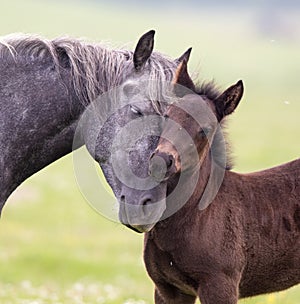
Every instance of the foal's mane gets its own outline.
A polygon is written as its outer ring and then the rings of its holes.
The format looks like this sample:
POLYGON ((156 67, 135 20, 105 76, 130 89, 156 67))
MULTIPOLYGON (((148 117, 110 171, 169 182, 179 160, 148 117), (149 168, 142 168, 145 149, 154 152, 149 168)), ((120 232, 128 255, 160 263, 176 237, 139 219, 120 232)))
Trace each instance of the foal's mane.
MULTIPOLYGON (((82 103, 87 105, 99 95, 119 85, 130 75, 133 70, 133 52, 125 50, 114 50, 98 43, 89 43, 78 39, 74 39, 63 37, 50 40, 33 35, 13 34, 4 37, 0 39, 0 60, 11 60, 16 63, 25 61, 44 60, 52 60, 59 72, 61 68, 70 69, 75 91, 82 103)), ((149 71, 149 78, 161 86, 165 82, 170 82, 173 78, 176 67, 176 62, 159 53, 153 52, 147 63, 147 68, 149 71)), ((149 92, 149 96, 155 96, 154 92, 149 92)), ((152 87, 147 88, 151 91, 154 89, 152 82, 152 87)))
MULTIPOLYGON (((231 152, 231 147, 227 139, 227 123, 226 118, 221 121, 221 127, 216 133, 212 143, 211 152, 215 161, 223 167, 225 163, 225 169, 230 170, 232 169, 233 165, 232 157, 231 152), (224 156, 224 146, 226 150, 226 152, 224 156)), ((204 96, 212 101, 216 100, 222 93, 213 80, 208 82, 204 82, 196 86, 195 91, 198 95, 204 96)))

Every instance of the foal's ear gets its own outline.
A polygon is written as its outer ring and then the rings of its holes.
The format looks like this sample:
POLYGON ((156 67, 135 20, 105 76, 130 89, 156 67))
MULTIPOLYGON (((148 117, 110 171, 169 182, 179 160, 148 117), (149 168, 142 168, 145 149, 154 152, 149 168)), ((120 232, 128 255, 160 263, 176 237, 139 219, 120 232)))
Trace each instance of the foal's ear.
POLYGON ((230 87, 215 100, 215 104, 219 115, 220 115, 220 119, 221 119, 225 116, 230 114, 235 110, 239 103, 243 95, 244 89, 243 82, 240 80, 234 85, 230 87))
MULTIPOLYGON (((172 82, 174 85, 178 84, 194 91, 195 90, 195 86, 193 82, 188 73, 188 71, 187 66, 190 55, 192 48, 189 48, 183 55, 176 60, 179 63, 175 73, 175 75, 172 82)), ((175 93, 178 93, 179 87, 177 88, 175 85, 175 93)), ((178 94, 181 95, 183 94, 178 94)))
POLYGON ((140 71, 150 57, 153 50, 154 42, 154 38, 155 32, 154 30, 150 30, 150 31, 144 34, 139 40, 135 49, 133 57, 134 66, 136 70, 136 71, 140 71))
POLYGON ((178 64, 179 64, 185 59, 188 63, 192 49, 192 47, 191 47, 185 51, 179 58, 175 59, 175 63, 178 64))

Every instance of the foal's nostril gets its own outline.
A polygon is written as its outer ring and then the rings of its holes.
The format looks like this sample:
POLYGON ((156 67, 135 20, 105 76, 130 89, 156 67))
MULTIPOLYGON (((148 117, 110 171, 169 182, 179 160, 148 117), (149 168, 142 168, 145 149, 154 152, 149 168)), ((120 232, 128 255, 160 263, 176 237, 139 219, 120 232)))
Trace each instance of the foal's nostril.
POLYGON ((167 177, 167 174, 171 174, 173 170, 175 162, 175 158, 172 154, 158 151, 151 155, 150 159, 149 168, 149 175, 151 176, 158 181, 162 181, 163 179, 167 177))
POLYGON ((167 169, 170 169, 172 167, 174 160, 174 159, 172 155, 168 155, 166 162, 167 169))

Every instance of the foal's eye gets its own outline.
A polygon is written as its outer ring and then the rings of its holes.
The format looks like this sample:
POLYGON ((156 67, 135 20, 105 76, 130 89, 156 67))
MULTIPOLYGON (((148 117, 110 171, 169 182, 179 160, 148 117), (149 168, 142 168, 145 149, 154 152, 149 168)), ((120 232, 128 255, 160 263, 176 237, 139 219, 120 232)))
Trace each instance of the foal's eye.
POLYGON ((212 130, 212 128, 210 127, 203 127, 200 131, 200 136, 203 137, 207 137, 210 133, 212 130))
POLYGON ((132 105, 130 105, 130 109, 133 114, 134 112, 134 114, 139 116, 143 116, 143 114, 140 109, 139 109, 136 107, 132 105))
POLYGON ((199 132, 200 137, 205 137, 206 135, 205 131, 204 131, 202 128, 199 132))

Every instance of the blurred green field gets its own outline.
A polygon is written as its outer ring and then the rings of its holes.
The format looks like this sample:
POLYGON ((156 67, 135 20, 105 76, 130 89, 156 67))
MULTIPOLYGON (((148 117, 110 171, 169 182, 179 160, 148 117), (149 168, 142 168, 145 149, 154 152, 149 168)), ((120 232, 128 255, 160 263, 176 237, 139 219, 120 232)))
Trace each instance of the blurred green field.
MULTIPOLYGON (((63 2, 53 1, 1 1, 0 35, 16 32, 26 32, 37 33, 47 37, 66 35, 101 41, 112 41, 113 45, 133 47, 140 34, 152 28, 157 30, 156 49, 173 57, 178 56, 189 47, 193 46, 190 70, 199 73, 199 79, 214 79, 224 88, 240 79, 244 80, 246 89, 244 99, 229 123, 229 133, 236 165, 235 170, 246 172, 269 167, 300 157, 300 42, 262 36, 248 23, 254 16, 248 12, 224 10, 184 12, 173 9, 166 11, 109 6, 92 2, 67 1, 63 2)), ((142 258, 143 237, 103 218, 90 208, 81 195, 77 187, 73 172, 72 157, 67 156, 26 181, 9 199, 0 221, 0 304, 84 303, 135 304, 152 303, 153 286, 144 269, 142 258)), ((300 304, 300 286, 285 292, 239 301, 244 304, 300 304)))

